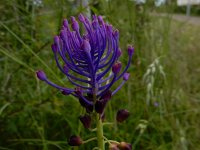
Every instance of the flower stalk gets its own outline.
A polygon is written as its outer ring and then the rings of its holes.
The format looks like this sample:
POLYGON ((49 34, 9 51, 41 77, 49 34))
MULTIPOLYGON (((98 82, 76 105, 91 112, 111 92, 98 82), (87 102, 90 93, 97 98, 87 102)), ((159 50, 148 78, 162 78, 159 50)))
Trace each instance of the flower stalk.
MULTIPOLYGON (((131 63, 132 57, 134 52, 134 48, 128 45, 127 52, 128 55, 127 64, 124 68, 119 60, 122 53, 122 51, 119 45, 119 31, 103 20, 102 16, 98 16, 94 15, 92 21, 80 13, 77 21, 76 17, 71 17, 71 28, 67 19, 64 19, 60 34, 54 37, 54 42, 51 47, 54 55, 55 63, 62 73, 65 74, 70 83, 76 87, 70 88, 60 86, 50 81, 42 70, 38 70, 36 73, 37 77, 51 86, 59 90, 65 96, 71 95, 77 98, 81 105, 85 110, 85 114, 80 114, 82 115, 78 118, 86 129, 91 130, 92 122, 95 119, 96 129, 95 127, 96 135, 96 139, 98 143, 98 149, 105 150, 105 139, 103 131, 103 121, 105 117, 105 109, 107 104, 111 99, 121 88, 128 79, 130 75, 127 71, 131 63), (113 85, 121 79, 121 83, 116 89, 112 89, 113 85), (81 35, 79 24, 80 22, 84 27, 85 31, 81 35)), ((79 146, 84 143, 79 135, 72 135, 69 141, 69 145, 74 146, 79 146)), ((118 122, 122 122, 128 118, 129 112, 123 109, 118 113, 116 118, 118 122)), ((125 143, 121 143, 121 147, 128 147, 128 150, 130 146, 125 143)))
POLYGON ((98 146, 100 150, 105 150, 105 145, 103 131, 103 126, 102 122, 101 117, 97 112, 96 115, 96 124, 97 132, 96 130, 97 134, 97 138, 98 146))
MULTIPOLYGON (((99 150, 105 150, 105 144, 104 139, 103 126, 101 116, 101 114, 100 114, 96 112, 95 111, 96 123, 96 129, 97 141, 99 150)), ((94 90, 93 99, 96 103, 97 99, 96 92, 95 91, 97 90, 94 90)))

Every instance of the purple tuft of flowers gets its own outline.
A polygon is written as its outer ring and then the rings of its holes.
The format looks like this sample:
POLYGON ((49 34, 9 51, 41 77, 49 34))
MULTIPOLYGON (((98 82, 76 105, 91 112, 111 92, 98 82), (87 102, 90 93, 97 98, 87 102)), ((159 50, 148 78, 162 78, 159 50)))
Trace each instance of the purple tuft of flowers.
POLYGON ((37 76, 40 80, 44 81, 48 84, 59 90, 65 95, 72 95, 78 98, 82 106, 89 112, 93 111, 93 108, 96 108, 98 113, 103 113, 103 109, 110 98, 113 95, 118 91, 129 78, 129 74, 127 71, 130 65, 134 50, 133 46, 128 46, 127 50, 128 58, 128 62, 126 66, 122 68, 122 63, 119 61, 122 51, 119 46, 119 31, 115 29, 111 25, 107 23, 103 20, 102 16, 98 16, 94 15, 92 21, 91 21, 86 17, 84 15, 80 14, 77 21, 76 17, 71 17, 71 28, 68 21, 69 20, 64 19, 62 27, 60 34, 54 37, 54 42, 51 47, 54 54, 55 61, 58 67, 63 74, 65 74, 71 84, 75 85, 74 89, 60 86, 50 81, 46 76, 44 72, 40 70, 36 72, 37 76), (121 78, 123 79, 120 85, 115 89, 111 91, 111 87, 121 78), (83 34, 80 33, 80 28, 79 24, 82 24, 84 28, 83 34), (93 98, 94 94, 96 98, 94 102, 93 98))

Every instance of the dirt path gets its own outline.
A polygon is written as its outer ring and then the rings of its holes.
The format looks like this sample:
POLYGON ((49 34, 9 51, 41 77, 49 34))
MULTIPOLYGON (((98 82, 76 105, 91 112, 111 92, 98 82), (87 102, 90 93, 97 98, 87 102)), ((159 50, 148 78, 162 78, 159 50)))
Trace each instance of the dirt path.
POLYGON ((188 23, 194 25, 200 26, 200 17, 187 16, 182 14, 159 14, 161 13, 157 14, 153 13, 152 15, 157 16, 165 16, 172 17, 172 19, 185 23, 188 23))
POLYGON ((180 21, 191 24, 200 26, 200 17, 194 17, 190 16, 190 17, 183 15, 176 14, 172 15, 172 18, 178 21, 180 21))

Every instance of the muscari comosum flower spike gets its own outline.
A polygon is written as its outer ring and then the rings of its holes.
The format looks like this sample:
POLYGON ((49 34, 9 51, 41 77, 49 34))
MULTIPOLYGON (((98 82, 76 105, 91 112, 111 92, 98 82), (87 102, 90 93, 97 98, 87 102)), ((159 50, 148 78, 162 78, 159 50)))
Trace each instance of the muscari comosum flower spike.
POLYGON ((127 71, 130 65, 134 50, 133 46, 128 46, 127 54, 129 55, 127 64, 124 68, 119 60, 122 53, 122 51, 119 46, 119 31, 114 29, 112 26, 105 22, 101 16, 93 16, 93 20, 91 21, 83 15, 81 13, 77 19, 84 25, 85 31, 82 37, 79 31, 79 24, 75 17, 71 17, 71 31, 67 19, 64 19, 62 27, 60 34, 54 37, 54 43, 52 44, 52 48, 54 55, 55 61, 57 66, 63 74, 65 74, 68 79, 75 87, 74 89, 63 87, 56 84, 48 80, 44 72, 40 70, 36 72, 39 79, 56 88, 61 91, 65 95, 72 95, 78 98, 82 106, 86 108, 89 112, 93 111, 93 106, 94 108, 96 102, 93 101, 91 97, 89 99, 88 94, 92 95, 96 93, 97 103, 102 103, 101 109, 98 113, 102 113, 105 106, 108 100, 102 99, 100 98, 108 91, 112 91, 110 95, 114 95, 123 85, 127 81, 129 77, 127 71), (111 90, 113 84, 121 78, 123 78, 122 83, 115 89, 111 90), (78 91, 77 88, 81 88, 78 91))
MULTIPOLYGON (((54 43, 51 45, 55 61, 57 66, 63 74, 65 74, 68 80, 75 88, 68 88, 60 86, 50 81, 42 70, 36 72, 38 79, 45 82, 55 88, 61 91, 62 94, 75 96, 86 110, 85 116, 80 116, 79 118, 85 128, 91 128, 91 121, 96 117, 96 125, 98 148, 103 150, 105 149, 103 131, 103 126, 102 122, 105 115, 105 108, 108 102, 115 93, 117 93, 128 79, 130 75, 127 71, 131 63, 132 57, 135 49, 131 46, 128 46, 127 50, 128 58, 127 64, 124 68, 119 60, 122 54, 122 51, 119 46, 119 31, 115 29, 109 24, 104 22, 102 16, 93 16, 93 20, 91 21, 86 17, 84 15, 80 14, 77 21, 75 17, 71 17, 71 28, 67 19, 64 19, 60 34, 54 37, 54 43), (122 78, 121 84, 115 89, 111 89, 114 84, 122 78), (82 23, 85 31, 82 35, 80 32, 79 22, 82 23)), ((74 146, 79 146, 84 143, 79 136, 71 136, 69 140, 69 145, 74 146)), ((120 122, 124 121, 129 115, 128 111, 122 110, 117 113, 116 119, 120 122)), ((131 149, 131 145, 124 142, 122 142, 115 146, 109 148, 116 149, 131 149)))

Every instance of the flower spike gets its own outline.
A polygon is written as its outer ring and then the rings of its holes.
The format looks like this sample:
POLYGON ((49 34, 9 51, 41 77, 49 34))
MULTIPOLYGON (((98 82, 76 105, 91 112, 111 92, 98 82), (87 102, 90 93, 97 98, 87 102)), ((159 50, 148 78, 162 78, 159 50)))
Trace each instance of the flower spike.
MULTIPOLYGON (((65 75, 67 80, 72 84, 72 88, 69 88, 58 85, 48 79, 42 70, 38 70, 36 73, 37 78, 60 91, 64 95, 71 95, 78 99, 79 103, 85 110, 85 115, 78 117, 85 128, 90 128, 92 124, 91 123, 96 117, 97 129, 96 127, 97 132, 99 149, 105 149, 104 144, 105 143, 103 133, 103 127, 102 122, 105 116, 105 110, 106 106, 111 99, 122 87, 131 75, 127 72, 132 60, 132 57, 134 53, 134 49, 132 46, 128 46, 127 51, 128 55, 127 64, 123 67, 119 59, 122 54, 122 51, 119 46, 119 39, 120 37, 119 30, 115 29, 112 25, 104 21, 102 16, 93 15, 91 20, 82 14, 80 14, 77 19, 72 16, 70 22, 66 19, 63 20, 60 33, 54 37, 51 47, 54 55, 55 63, 60 71, 65 75), (113 85, 121 79, 121 84, 113 90, 113 85), (83 27, 84 32, 79 32, 82 28, 79 27, 83 27)), ((118 149, 123 150, 128 149, 126 150, 132 149, 129 143, 122 142, 118 142, 110 145, 109 149, 116 150, 118 149)), ((117 112, 116 119, 118 122, 122 122, 129 117, 129 112, 124 109, 117 112)), ((79 146, 84 143, 79 136, 70 136, 68 143, 71 146, 79 146)))
MULTIPOLYGON (((54 42, 51 47, 54 54, 55 60, 58 67, 67 77, 70 82, 77 87, 80 87, 83 91, 80 96, 80 91, 74 90, 67 88, 61 87, 47 80, 46 76, 43 71, 38 71, 37 75, 39 79, 60 90, 66 95, 71 94, 81 99, 85 102, 91 105, 92 103, 85 98, 85 93, 92 93, 96 91, 97 98, 99 98, 112 88, 113 84, 120 79, 123 78, 123 81, 117 89, 113 91, 112 95, 115 93, 123 86, 124 82, 128 80, 129 76, 126 72, 129 67, 131 63, 131 59, 134 52, 134 48, 132 46, 128 46, 128 53, 129 57, 127 66, 121 72, 122 66, 121 62, 117 59, 119 59, 123 51, 119 48, 119 31, 113 28, 113 26, 107 23, 104 23, 103 17, 94 15, 92 21, 83 15, 81 13, 78 17, 78 19, 83 25, 85 29, 85 34, 81 35, 79 31, 79 24, 75 17, 71 17, 71 26, 73 31, 70 30, 68 20, 64 18, 62 29, 60 35, 54 36, 54 42), (112 74, 108 75, 111 70, 112 74), (61 58, 62 62, 59 62, 61 58)), ((100 103, 105 103, 103 102, 97 102, 100 103)))

